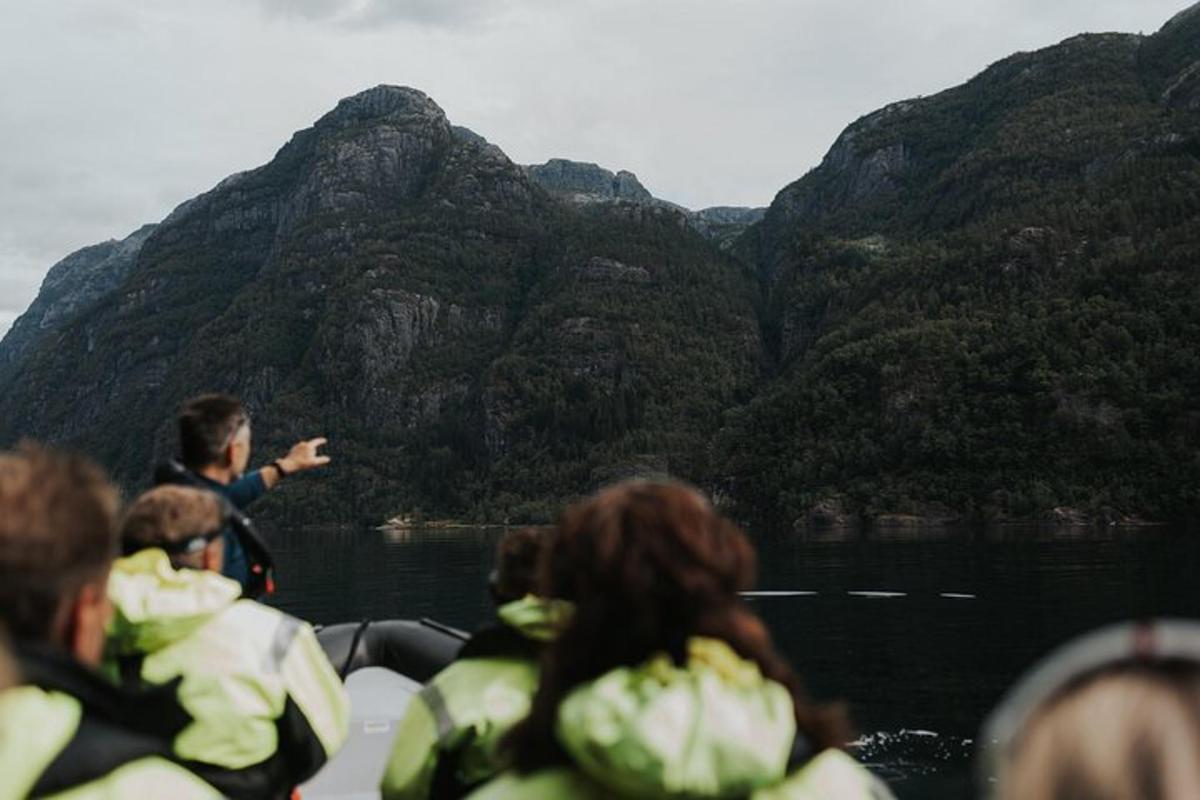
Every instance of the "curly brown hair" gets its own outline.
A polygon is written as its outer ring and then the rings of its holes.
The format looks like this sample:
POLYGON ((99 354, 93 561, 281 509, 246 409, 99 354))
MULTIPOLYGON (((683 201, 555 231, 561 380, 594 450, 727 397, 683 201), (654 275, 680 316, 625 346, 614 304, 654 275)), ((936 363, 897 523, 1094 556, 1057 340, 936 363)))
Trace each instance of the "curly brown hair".
POLYGON ((568 761, 554 734, 559 704, 572 689, 619 666, 636 666, 659 652, 668 654, 677 664, 685 664, 688 638, 699 635, 722 639, 744 658, 756 662, 765 676, 785 686, 792 694, 798 729, 814 750, 843 746, 849 736, 841 708, 812 706, 798 678, 774 647, 767 629, 741 599, 739 592, 752 588, 756 572, 756 553, 743 531, 718 513, 698 491, 680 484, 636 481, 613 486, 567 509, 542 559, 538 593, 574 602, 577 609, 571 625, 543 655, 540 684, 527 719, 514 730, 508 741, 516 767, 524 772, 568 761))

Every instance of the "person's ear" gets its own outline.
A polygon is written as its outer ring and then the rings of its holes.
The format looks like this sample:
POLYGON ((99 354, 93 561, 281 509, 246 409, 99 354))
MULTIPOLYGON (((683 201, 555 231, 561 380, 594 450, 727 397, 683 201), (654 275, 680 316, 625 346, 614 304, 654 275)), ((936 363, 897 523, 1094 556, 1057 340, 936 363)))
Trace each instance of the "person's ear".
POLYGON ((224 543, 223 536, 219 536, 207 545, 202 554, 202 565, 204 570, 215 572, 219 574, 223 572, 224 560, 224 543))
POLYGON ((80 662, 94 666, 99 664, 102 659, 107 629, 112 617, 112 608, 107 591, 107 572, 103 578, 86 583, 76 595, 69 608, 64 643, 80 662))

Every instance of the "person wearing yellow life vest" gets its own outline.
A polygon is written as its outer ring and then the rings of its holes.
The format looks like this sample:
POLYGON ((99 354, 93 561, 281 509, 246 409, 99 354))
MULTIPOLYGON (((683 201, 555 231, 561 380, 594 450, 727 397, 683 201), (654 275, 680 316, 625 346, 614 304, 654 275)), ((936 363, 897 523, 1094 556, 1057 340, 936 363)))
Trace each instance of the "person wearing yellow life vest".
POLYGON ((350 710, 344 687, 317 642, 312 627, 271 607, 241 597, 239 583, 220 575, 225 521, 220 500, 208 490, 165 484, 141 496, 129 507, 121 530, 127 556, 115 562, 108 586, 115 609, 105 649, 105 667, 125 685, 171 685, 193 721, 174 738, 174 754, 232 798, 286 798, 294 787, 311 776, 346 742, 350 710))
POLYGON ((5 686, 0 686, 0 799, 109 800, 116 798, 177 798, 181 800, 216 800, 220 793, 173 758, 171 742, 190 720, 177 701, 173 687, 132 692, 113 685, 94 669, 100 660, 110 608, 106 591, 108 573, 117 548, 117 493, 98 468, 82 459, 27 446, 15 452, 0 454, 0 624, 11 637, 15 664, 5 686))
POLYGON ((756 557, 747 537, 693 489, 670 483, 629 482, 603 491, 567 510, 545 556, 539 591, 575 603, 572 620, 543 655, 540 682, 529 713, 507 739, 514 767, 469 796, 473 800, 538 800, 622 798, 750 798, 754 800, 883 800, 892 796, 885 786, 840 749, 848 737, 844 717, 835 709, 816 707, 806 700, 796 676, 775 650, 766 629, 737 594, 752 587, 756 557))
POLYGON ((399 726, 392 754, 380 788, 384 800, 456 799, 495 775, 503 765, 498 748, 501 737, 528 712, 530 699, 537 685, 538 661, 542 648, 555 637, 571 613, 568 605, 532 594, 540 554, 552 531, 537 528, 508 532, 497 545, 497 563, 489 586, 497 609, 497 623, 474 634, 461 650, 455 662, 434 677, 411 704, 399 726))

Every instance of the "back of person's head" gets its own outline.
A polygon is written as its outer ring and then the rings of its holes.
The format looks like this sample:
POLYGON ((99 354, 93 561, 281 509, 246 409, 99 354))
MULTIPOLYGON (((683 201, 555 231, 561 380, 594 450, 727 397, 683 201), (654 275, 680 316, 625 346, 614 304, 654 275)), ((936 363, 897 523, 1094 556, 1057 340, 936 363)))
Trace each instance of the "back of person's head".
POLYGON ((1175 669, 1139 667, 1112 670, 1095 676, 1055 698, 1036 713, 1024 731, 999 782, 1001 800, 1071 800, 1075 798, 1103 798, 1107 800, 1183 800, 1200 796, 1200 666, 1192 665, 1175 669))
POLYGON ((211 491, 181 485, 163 485, 150 490, 136 499, 126 512, 121 529, 121 538, 127 552, 150 547, 160 547, 169 554, 172 564, 178 567, 206 568, 219 571, 223 545, 220 535, 225 526, 225 517, 220 499, 211 491))
POLYGON ((202 395, 188 400, 181 409, 179 417, 180 456, 184 464, 193 469, 222 462, 228 447, 240 429, 249 423, 248 414, 240 401, 231 395, 214 393, 202 395))
POLYGON ((1091 797, 1107 800, 1177 800, 1200 797, 1200 623, 1167 621, 1114 626, 1076 639, 1049 656, 1026 675, 991 716, 984 728, 981 778, 994 800, 1072 800, 1091 797))
POLYGON ((839 712, 813 708, 806 700, 797 677, 774 648, 766 628, 745 605, 738 593, 752 587, 756 569, 755 552, 744 532, 719 514, 697 490, 674 483, 634 481, 608 488, 569 508, 544 551, 538 593, 575 603, 573 621, 543 657, 541 682, 529 717, 512 737, 516 766, 525 772, 563 760, 554 733, 558 705, 573 688, 620 666, 636 666, 658 653, 666 653, 678 664, 686 663, 688 639, 696 635, 723 639, 744 658, 756 662, 765 676, 782 684, 792 693, 798 728, 818 750, 844 743, 845 726, 839 712))
POLYGON ((63 646, 87 660, 98 659, 107 612, 105 582, 117 550, 118 536, 117 524, 118 495, 101 470, 87 460, 25 444, 18 451, 0 454, 0 623, 18 641, 51 643, 63 646), (98 623, 100 640, 95 642, 98 623))
POLYGON ((550 535, 550 529, 525 528, 506 532, 497 544, 496 557, 496 567, 491 580, 491 592, 497 605, 517 600, 535 592, 537 575, 541 552, 550 535))

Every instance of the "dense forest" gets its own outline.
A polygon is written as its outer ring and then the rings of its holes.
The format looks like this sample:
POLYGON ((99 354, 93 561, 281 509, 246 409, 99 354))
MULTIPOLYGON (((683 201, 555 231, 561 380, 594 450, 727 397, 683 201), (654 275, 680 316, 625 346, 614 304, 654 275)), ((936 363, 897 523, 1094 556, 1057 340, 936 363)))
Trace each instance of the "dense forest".
POLYGON ((960 88, 883 109, 848 128, 819 169, 782 191, 764 223, 740 242, 745 257, 760 266, 766 291, 764 333, 779 374, 749 406, 734 413, 721 435, 732 493, 748 509, 765 502, 793 517, 896 513, 993 519, 1074 517, 1063 506, 1109 522, 1137 514, 1160 518, 1194 515, 1200 503, 1200 42, 1200 16, 1193 7, 1153 37, 1093 34, 1001 62, 960 88))
POLYGON ((31 436, 85 449, 133 489, 172 448, 172 417, 181 399, 208 388, 238 392, 251 408, 260 453, 273 454, 299 435, 328 434, 337 468, 292 484, 268 511, 290 521, 379 520, 391 515, 519 522, 550 520, 563 501, 626 475, 669 474, 697 482, 740 516, 785 524, 834 523, 893 514, 978 520, 1184 518, 1200 512, 1200 6, 1192 7, 1152 36, 1087 35, 996 63, 962 87, 889 106, 850 125, 817 168, 780 192, 761 222, 708 235, 694 214, 646 196, 564 197, 549 190, 483 138, 450 125, 436 104, 416 90, 381 86, 345 100, 259 169, 232 177, 125 242, 81 251, 54 268, 41 296, 0 345, 0 443, 31 436))

